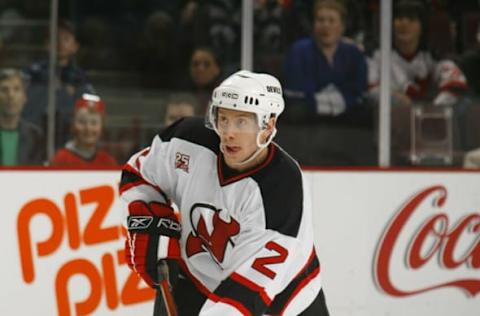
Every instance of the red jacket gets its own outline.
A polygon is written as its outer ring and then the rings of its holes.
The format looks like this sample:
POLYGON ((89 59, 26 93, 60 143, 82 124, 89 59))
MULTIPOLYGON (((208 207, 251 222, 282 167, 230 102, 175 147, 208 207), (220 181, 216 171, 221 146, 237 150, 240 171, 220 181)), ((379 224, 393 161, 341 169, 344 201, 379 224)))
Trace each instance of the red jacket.
POLYGON ((95 154, 91 159, 86 159, 82 157, 74 152, 66 148, 62 148, 57 151, 54 158, 53 157, 52 166, 84 167, 86 168, 93 167, 114 167, 118 166, 118 165, 114 158, 108 153, 104 150, 98 149, 95 154))

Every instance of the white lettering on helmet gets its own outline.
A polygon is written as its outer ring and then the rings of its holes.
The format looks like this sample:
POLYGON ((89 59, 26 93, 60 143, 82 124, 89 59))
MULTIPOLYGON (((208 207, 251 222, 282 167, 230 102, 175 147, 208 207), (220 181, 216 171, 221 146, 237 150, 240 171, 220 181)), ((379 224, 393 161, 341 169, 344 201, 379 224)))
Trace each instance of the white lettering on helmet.
POLYGON ((224 97, 234 99, 238 99, 238 97, 239 97, 237 93, 226 92, 222 92, 222 97, 224 97))
POLYGON ((273 93, 282 94, 281 89, 280 87, 272 86, 268 86, 267 84, 266 88, 268 92, 273 93))

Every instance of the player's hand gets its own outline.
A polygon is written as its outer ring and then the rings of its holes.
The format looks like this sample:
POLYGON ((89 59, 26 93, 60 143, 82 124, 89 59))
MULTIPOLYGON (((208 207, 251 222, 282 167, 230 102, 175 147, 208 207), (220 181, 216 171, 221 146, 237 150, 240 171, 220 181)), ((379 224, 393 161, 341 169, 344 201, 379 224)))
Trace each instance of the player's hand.
POLYGON ((180 259, 179 241, 181 230, 181 226, 176 217, 172 208, 168 205, 156 202, 151 202, 147 204, 142 201, 133 201, 128 205, 129 214, 127 221, 128 234, 125 246, 127 263, 131 269, 138 273, 141 278, 151 287, 157 287, 159 278, 157 270, 157 264, 160 259, 180 259))

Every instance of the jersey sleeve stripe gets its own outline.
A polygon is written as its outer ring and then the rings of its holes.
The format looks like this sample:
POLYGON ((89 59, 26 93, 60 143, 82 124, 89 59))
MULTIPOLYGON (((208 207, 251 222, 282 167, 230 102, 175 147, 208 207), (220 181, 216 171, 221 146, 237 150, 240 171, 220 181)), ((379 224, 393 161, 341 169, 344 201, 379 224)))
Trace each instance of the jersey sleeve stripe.
POLYGON ((134 187, 142 185, 146 185, 150 186, 156 190, 157 192, 161 194, 165 201, 169 201, 169 200, 165 193, 161 189, 160 187, 153 185, 145 180, 140 174, 139 172, 129 165, 125 165, 122 171, 121 180, 119 188, 119 193, 121 194, 130 189, 134 187))
POLYGON ((132 188, 143 184, 148 184, 143 179, 136 174, 132 172, 128 171, 124 169, 121 176, 121 181, 119 189, 120 194, 132 188))
POLYGON ((238 282, 231 277, 229 277, 220 284, 214 292, 214 295, 220 297, 220 300, 234 306, 241 311, 243 310, 238 306, 241 306, 249 311, 249 315, 261 315, 267 309, 268 305, 264 299, 264 295, 255 290, 253 290, 249 287, 243 284, 238 282))
POLYGON ((271 301, 271 300, 261 287, 241 276, 235 273, 235 276, 226 280, 216 289, 214 293, 210 292, 190 271, 184 261, 180 260, 178 262, 184 274, 190 279, 200 292, 214 302, 222 302, 231 305, 244 315, 261 314, 267 308, 271 301), (233 281, 234 278, 238 280, 242 279, 243 282, 250 286, 243 285, 238 281, 233 281), (235 294, 234 298, 231 294, 235 294), (256 290, 261 289, 261 292, 256 290))
POLYGON ((247 287, 253 291, 258 292, 260 296, 265 303, 266 305, 270 305, 272 301, 272 300, 268 295, 265 290, 264 287, 262 287, 250 280, 237 273, 233 272, 230 276, 233 280, 247 287))
POLYGON ((316 256, 316 252, 315 249, 313 249, 307 261, 300 271, 299 271, 295 277, 296 278, 300 277, 306 270, 308 270, 311 265, 314 264, 314 263, 316 260, 319 266, 318 260, 316 256))
POLYGON ((186 264, 183 260, 177 260, 178 263, 182 271, 202 294, 209 299, 215 302, 223 302, 232 306, 238 310, 244 315, 249 316, 251 315, 249 311, 244 306, 237 302, 233 300, 226 298, 222 298, 215 294, 211 292, 191 273, 188 268, 186 264))
POLYGON ((222 302, 224 303, 232 306, 245 316, 251 316, 252 314, 249 310, 240 303, 237 301, 227 298, 222 298, 214 294, 210 294, 212 295, 209 295, 209 299, 217 303, 218 302, 222 302))
POLYGON ((221 301, 228 304, 233 306, 238 310, 244 315, 246 316, 250 316, 252 315, 248 309, 247 309, 242 305, 238 302, 234 300, 226 298, 222 298, 221 301))
POLYGON ((283 315, 285 310, 298 293, 312 280, 320 273, 320 267, 316 267, 306 278, 304 278, 296 288, 284 306, 281 312, 280 311, 280 315, 283 315))
POLYGON ((145 149, 144 149, 136 159, 135 161, 135 165, 138 171, 139 169, 140 171, 140 160, 139 158, 144 156, 148 155, 148 154, 150 151, 150 147, 149 147, 145 149))
POLYGON ((281 315, 288 305, 303 288, 320 273, 320 265, 314 249, 313 249, 311 254, 305 265, 285 289, 277 295, 268 309, 267 314, 277 315, 281 315))
POLYGON ((183 260, 179 260, 177 261, 182 271, 189 279, 201 293, 207 297, 208 297, 213 294, 190 272, 186 264, 183 260))

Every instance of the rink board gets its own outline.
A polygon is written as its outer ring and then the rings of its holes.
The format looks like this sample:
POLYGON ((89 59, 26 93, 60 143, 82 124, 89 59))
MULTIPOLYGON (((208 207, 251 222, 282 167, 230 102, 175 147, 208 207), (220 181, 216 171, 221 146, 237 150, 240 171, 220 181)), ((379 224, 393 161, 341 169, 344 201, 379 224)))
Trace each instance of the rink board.
MULTIPOLYGON (((311 170, 305 172, 313 196, 316 245, 321 263, 321 273, 328 306, 333 316, 419 315, 448 315, 477 316, 480 309, 480 173, 455 171, 436 172, 311 170)), ((2 170, 0 174, 3 219, 5 224, 1 232, 0 315, 151 315, 153 307, 153 292, 142 285, 130 272, 123 260, 123 237, 117 187, 119 179, 119 171, 14 171, 2 170)))

